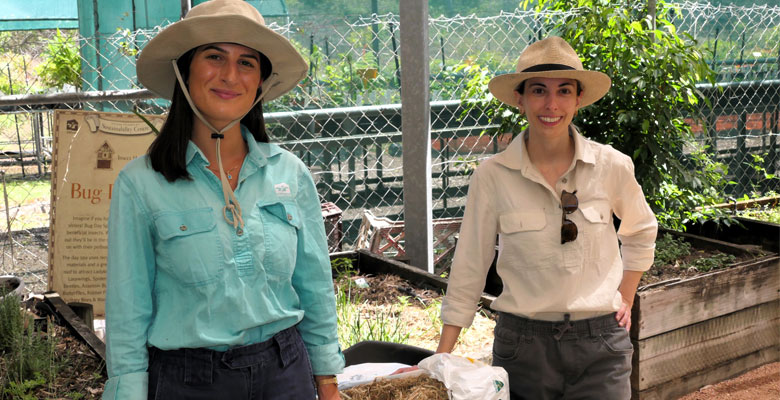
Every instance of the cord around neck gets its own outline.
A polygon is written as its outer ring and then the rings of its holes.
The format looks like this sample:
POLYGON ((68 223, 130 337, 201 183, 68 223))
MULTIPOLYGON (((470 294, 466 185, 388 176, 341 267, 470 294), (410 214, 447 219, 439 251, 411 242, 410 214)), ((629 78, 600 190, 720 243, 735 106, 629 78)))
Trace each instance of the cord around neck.
POLYGON ((275 79, 277 74, 273 73, 261 86, 261 93, 257 97, 250 108, 242 115, 219 130, 214 127, 202 114, 195 105, 191 98, 189 91, 182 77, 178 67, 177 60, 173 59, 171 62, 177 79, 181 89, 187 101, 196 117, 202 121, 212 132, 212 138, 216 139, 216 152, 224 201, 223 214, 225 221, 235 229, 243 231, 244 224, 241 207, 234 193, 226 176, 223 165, 220 151, 221 139, 224 138, 224 133, 236 124, 258 104, 269 90, 280 83, 275 79))

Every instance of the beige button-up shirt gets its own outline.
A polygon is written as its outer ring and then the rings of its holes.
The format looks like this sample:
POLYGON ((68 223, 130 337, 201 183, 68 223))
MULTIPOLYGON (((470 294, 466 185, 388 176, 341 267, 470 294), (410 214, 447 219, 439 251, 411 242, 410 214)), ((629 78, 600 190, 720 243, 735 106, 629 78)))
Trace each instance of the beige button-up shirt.
POLYGON ((632 159, 609 146, 586 140, 573 127, 570 132, 574 139, 575 153, 572 164, 552 188, 530 161, 523 138, 527 131, 514 140, 505 151, 483 162, 472 175, 466 207, 445 298, 442 305, 441 318, 445 324, 467 327, 472 323, 488 270, 494 257, 498 235, 497 272, 503 282, 503 291, 492 304, 492 309, 538 320, 563 320, 563 313, 570 313, 573 320, 593 317, 617 311, 622 303, 618 289, 624 270, 645 271, 653 264, 657 222, 634 176, 632 159), (560 244, 562 213, 560 198, 562 191, 575 192, 579 202, 578 210, 566 217, 577 225, 579 234, 575 241, 560 244), (612 220, 613 213, 622 221, 616 233, 612 220))

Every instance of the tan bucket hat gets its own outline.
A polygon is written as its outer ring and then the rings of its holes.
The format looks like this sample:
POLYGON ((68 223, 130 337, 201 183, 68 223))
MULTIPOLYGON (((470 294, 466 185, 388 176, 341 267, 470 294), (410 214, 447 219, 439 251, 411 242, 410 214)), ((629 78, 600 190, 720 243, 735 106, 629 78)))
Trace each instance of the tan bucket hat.
POLYGON ((200 4, 192 8, 183 19, 168 26, 147 43, 141 52, 136 64, 137 76, 143 86, 165 99, 171 99, 176 79, 171 61, 176 59, 189 50, 205 44, 222 42, 239 44, 256 50, 264 54, 271 62, 273 69, 272 75, 277 83, 270 87, 264 97, 264 101, 270 101, 293 89, 306 75, 308 68, 307 64, 298 52, 286 38, 266 27, 262 15, 250 4, 242 0, 212 0, 200 4))
POLYGON ((517 63, 516 73, 505 74, 494 77, 489 83, 488 87, 494 97, 506 104, 517 107, 514 94, 517 87, 522 81, 536 77, 577 79, 582 89, 582 96, 580 102, 580 107, 590 105, 604 96, 608 91, 611 85, 611 80, 606 74, 596 71, 584 70, 582 63, 575 51, 565 40, 556 36, 551 36, 528 46, 521 54, 517 63))

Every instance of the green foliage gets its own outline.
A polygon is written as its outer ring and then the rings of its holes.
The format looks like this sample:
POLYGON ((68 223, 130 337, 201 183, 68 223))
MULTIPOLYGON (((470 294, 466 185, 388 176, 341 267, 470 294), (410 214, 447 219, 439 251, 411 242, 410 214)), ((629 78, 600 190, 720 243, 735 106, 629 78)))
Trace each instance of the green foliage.
POLYGON ((81 72, 81 63, 78 46, 73 37, 63 35, 58 28, 56 36, 49 40, 46 48, 44 52, 45 61, 36 68, 36 71, 45 83, 60 89, 66 84, 76 87, 80 87, 81 80, 80 76, 81 72))
POLYGON ((765 167, 767 164, 765 157, 768 156, 768 152, 762 155, 750 153, 751 159, 752 160, 744 162, 748 167, 754 170, 754 171, 762 180, 767 181, 771 180, 780 179, 780 177, 775 174, 768 172, 765 167))
MULTIPOLYGON (((748 208, 739 212, 739 217, 749 218, 771 223, 780 224, 780 204, 779 206, 775 200, 774 204, 771 203, 748 208)), ((774 191, 769 191, 765 193, 755 192, 752 197, 754 199, 762 197, 779 197, 778 193, 774 191)), ((735 200, 742 201, 748 201, 752 198, 746 194, 740 198, 735 200)))
POLYGON ((123 39, 117 43, 118 51, 122 54, 128 57, 135 57, 139 52, 134 42, 133 36, 133 32, 126 28, 125 29, 117 28, 117 35, 123 39))
POLYGON ((759 208, 754 208, 742 211, 740 214, 741 217, 749 218, 772 223, 776 224, 780 224, 780 208, 771 208, 766 206, 759 208))
POLYGON ((718 253, 713 255, 709 257, 705 257, 697 258, 691 261, 688 265, 692 267, 701 272, 708 272, 712 270, 722 268, 734 262, 737 259, 734 255, 722 253, 718 253))
POLYGON ((667 233, 658 238, 656 242, 655 256, 653 265, 657 267, 667 265, 674 264, 676 260, 690 255, 690 251, 691 245, 681 238, 676 238, 672 235, 667 233))
POLYGON ((0 317, 0 354, 6 353, 12 351, 15 345, 21 341, 21 337, 24 331, 24 315, 20 310, 20 302, 18 297, 14 295, 3 296, 7 294, 0 290, 0 317))
POLYGON ((27 316, 23 310, 18 296, 10 295, 3 297, 0 301, 0 364, 6 373, 0 381, 0 398, 7 394, 14 398, 28 399, 33 398, 29 391, 48 382, 53 382, 57 372, 58 366, 55 360, 54 352, 57 341, 53 335, 37 331, 34 327, 33 319, 27 316))
POLYGON ((707 272, 727 266, 735 261, 736 257, 730 254, 718 253, 708 256, 695 257, 691 258, 691 244, 687 242, 681 237, 676 237, 667 233, 658 238, 656 242, 655 257, 653 267, 660 267, 666 265, 675 265, 682 269, 693 268, 700 272, 707 272), (686 262, 685 259, 691 259, 686 262))
POLYGON ((38 374, 35 379, 26 380, 21 382, 9 382, 8 387, 4 388, 3 394, 11 395, 10 399, 27 400, 36 400, 35 395, 31 391, 40 386, 44 385, 47 380, 38 374))
POLYGON ((351 277, 355 275, 357 271, 354 267, 350 258, 342 257, 331 260, 331 267, 336 273, 337 277, 336 279, 339 283, 347 280, 351 277))
POLYGON ((370 340, 375 340, 399 343, 406 343, 409 337, 403 322, 397 316, 408 304, 408 298, 401 301, 400 306, 394 305, 374 311, 370 311, 359 292, 353 278, 355 277, 356 271, 349 258, 337 258, 331 261, 331 265, 337 276, 335 289, 337 312, 339 342, 343 349, 361 341, 370 340))
MULTIPOLYGON (((644 190, 649 203, 665 226, 679 229, 688 220, 697 220, 722 215, 721 211, 689 212, 699 205, 719 203, 721 190, 727 183, 723 178, 724 166, 712 161, 701 148, 684 156, 683 147, 692 144, 693 132, 683 116, 702 122, 702 104, 709 102, 694 85, 698 82, 714 82, 715 75, 705 61, 705 55, 697 49, 695 40, 686 33, 679 33, 671 21, 674 6, 663 1, 657 1, 655 25, 642 2, 597 0, 538 0, 537 10, 547 10, 542 19, 547 31, 565 38, 580 56, 586 69, 601 71, 611 77, 613 84, 609 93, 597 103, 580 110, 574 122, 585 136, 598 142, 608 144, 633 158, 637 179, 644 190), (548 11, 566 12, 552 14, 548 11)), ((491 75, 485 70, 473 75, 462 98, 482 98, 474 105, 502 124, 488 133, 519 133, 526 123, 516 108, 505 105, 492 98, 486 88, 491 75)))
POLYGON ((76 392, 71 392, 66 394, 66 397, 73 400, 80 400, 84 398, 85 396, 84 394, 76 392))

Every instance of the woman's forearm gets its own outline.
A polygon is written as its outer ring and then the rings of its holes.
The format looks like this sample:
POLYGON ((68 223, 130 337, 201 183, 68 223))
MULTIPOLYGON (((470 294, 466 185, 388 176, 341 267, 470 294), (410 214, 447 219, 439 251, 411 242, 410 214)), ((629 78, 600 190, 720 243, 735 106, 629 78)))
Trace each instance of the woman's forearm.
POLYGON ((443 325, 439 344, 436 353, 450 353, 454 348, 462 328, 458 326, 445 324, 443 325))

